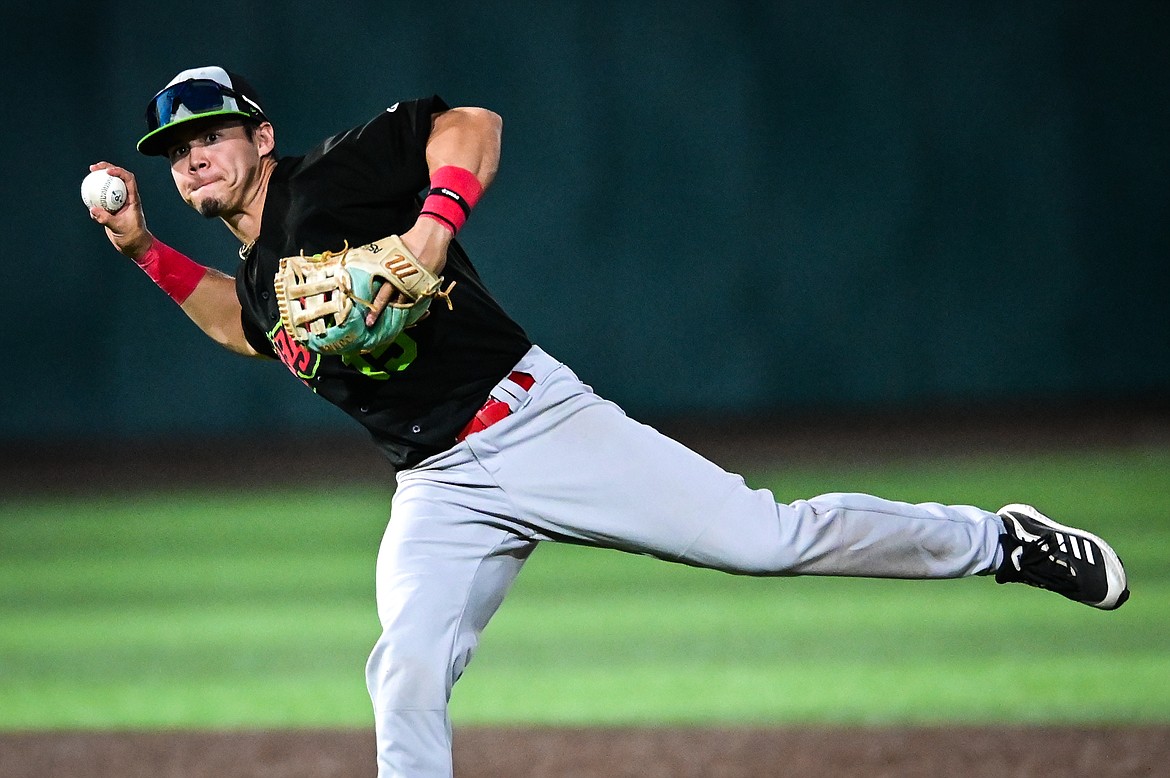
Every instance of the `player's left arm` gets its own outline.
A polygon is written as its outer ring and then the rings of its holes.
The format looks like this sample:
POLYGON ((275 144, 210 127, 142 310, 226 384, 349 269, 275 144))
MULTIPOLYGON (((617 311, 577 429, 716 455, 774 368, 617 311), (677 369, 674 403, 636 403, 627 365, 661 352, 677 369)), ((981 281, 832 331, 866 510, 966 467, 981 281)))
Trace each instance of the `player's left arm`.
MULTIPOLYGON (((470 173, 480 190, 475 197, 490 186, 497 172, 501 151, 502 121, 500 116, 487 109, 472 107, 458 107, 435 114, 432 118, 432 128, 426 144, 427 167, 434 184, 436 172, 444 168, 457 168, 470 173)), ((440 218, 421 215, 415 225, 401 236, 403 242, 415 255, 420 263, 436 274, 440 274, 445 266, 447 250, 457 228, 440 218)), ((394 289, 387 283, 378 293, 366 318, 367 326, 371 326, 394 294, 394 289)))

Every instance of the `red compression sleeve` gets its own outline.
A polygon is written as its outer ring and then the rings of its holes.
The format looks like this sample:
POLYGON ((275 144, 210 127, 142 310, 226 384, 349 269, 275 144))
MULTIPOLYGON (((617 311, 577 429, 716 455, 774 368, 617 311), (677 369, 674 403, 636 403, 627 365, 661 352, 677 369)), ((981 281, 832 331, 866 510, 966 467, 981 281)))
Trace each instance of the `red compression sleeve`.
POLYGON ((155 238, 146 252, 139 258, 134 260, 158 286, 180 305, 184 303, 208 271, 208 268, 199 264, 155 238))
POLYGON ((449 165, 438 168, 431 176, 431 186, 424 202, 420 216, 426 216, 439 222, 455 233, 464 225, 471 211, 482 195, 483 187, 473 173, 463 168, 449 165))

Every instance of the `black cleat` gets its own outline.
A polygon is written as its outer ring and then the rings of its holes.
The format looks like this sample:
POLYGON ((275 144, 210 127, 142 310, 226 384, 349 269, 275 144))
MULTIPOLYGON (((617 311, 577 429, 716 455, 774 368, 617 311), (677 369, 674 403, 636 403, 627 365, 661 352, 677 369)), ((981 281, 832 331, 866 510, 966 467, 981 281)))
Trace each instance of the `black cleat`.
POLYGON ((1075 601, 1104 610, 1113 610, 1125 603, 1130 594, 1122 562, 1112 548, 1100 538, 1087 532, 1058 524, 1028 505, 1010 504, 997 511, 1007 531, 999 538, 1003 551, 1003 561, 995 576, 998 583, 1018 582, 1053 591, 1075 601))

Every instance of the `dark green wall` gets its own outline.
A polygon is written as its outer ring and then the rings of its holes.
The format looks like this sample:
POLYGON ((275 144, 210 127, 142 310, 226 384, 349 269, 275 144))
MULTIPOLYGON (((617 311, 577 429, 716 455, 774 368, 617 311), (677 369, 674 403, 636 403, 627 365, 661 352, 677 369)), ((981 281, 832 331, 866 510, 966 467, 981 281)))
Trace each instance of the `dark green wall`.
POLYGON ((10 368, 4 382, 3 439, 319 426, 341 418, 276 366, 218 352, 136 269, 113 252, 81 206, 77 188, 90 162, 106 158, 138 171, 151 228, 172 245, 232 273, 235 247, 224 229, 187 211, 175 195, 164 163, 134 154, 145 100, 181 68, 219 63, 247 74, 265 96, 283 151, 294 153, 400 99, 436 91, 452 103, 490 106, 506 118, 502 173, 463 235, 495 293, 546 349, 569 362, 595 387, 644 417, 701 411, 785 413, 821 409, 1170 396, 1170 5, 1162 2, 882 2, 699 3, 537 2, 442 4, 284 0, 270 3, 52 3, 23 8, 9 19, 4 158, 15 189, 9 203, 9 280, 10 368))

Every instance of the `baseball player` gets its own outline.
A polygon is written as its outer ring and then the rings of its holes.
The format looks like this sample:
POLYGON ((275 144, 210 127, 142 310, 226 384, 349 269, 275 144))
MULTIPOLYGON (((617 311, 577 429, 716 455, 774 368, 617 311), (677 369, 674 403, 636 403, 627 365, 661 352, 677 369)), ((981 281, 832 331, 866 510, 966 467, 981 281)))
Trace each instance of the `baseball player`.
POLYGON ((103 161, 93 165, 125 180, 128 203, 120 211, 89 210, 117 250, 135 262, 217 343, 239 354, 279 360, 301 382, 367 428, 397 471, 391 516, 376 564, 377 607, 383 630, 369 658, 366 677, 375 713, 379 776, 435 777, 452 775, 449 695, 475 651, 479 636, 533 549, 543 540, 589 544, 732 573, 769 576, 823 575, 931 579, 981 575, 1038 586, 1099 609, 1117 609, 1129 595, 1123 566, 1111 546, 1090 532, 1063 526, 1026 505, 1012 504, 994 512, 971 506, 898 503, 863 494, 828 494, 784 504, 629 416, 533 343, 490 294, 455 236, 494 179, 500 154, 501 119, 483 108, 449 107, 437 96, 392 104, 362 125, 337 133, 301 156, 277 156, 274 129, 255 90, 241 77, 218 66, 181 71, 148 102, 140 153, 167 158, 179 196, 203 216, 219 218, 242 244, 235 278, 193 261, 148 232, 133 174, 103 161), (363 285, 361 272, 390 255, 379 279, 363 285), (406 277, 426 279, 424 292, 403 291, 406 277))

